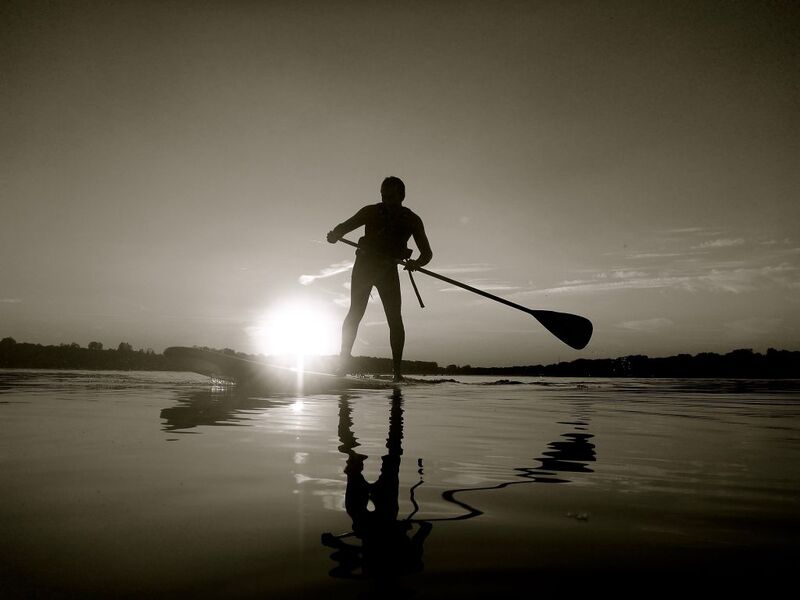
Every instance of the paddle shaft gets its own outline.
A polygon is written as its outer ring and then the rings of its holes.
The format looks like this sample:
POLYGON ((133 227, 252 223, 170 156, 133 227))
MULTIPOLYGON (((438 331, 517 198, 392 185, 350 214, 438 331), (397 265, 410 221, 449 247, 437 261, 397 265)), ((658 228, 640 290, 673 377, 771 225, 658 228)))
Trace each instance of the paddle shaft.
MULTIPOLYGON (((458 281, 423 268, 419 267, 417 271, 437 279, 444 281, 453 285, 503 304, 531 315, 536 316, 537 310, 530 309, 518 304, 487 292, 458 281)), ((355 248, 359 248, 358 244, 349 240, 341 237, 338 241, 340 241, 355 248)), ((404 261, 398 261, 400 264, 404 264, 404 261)))

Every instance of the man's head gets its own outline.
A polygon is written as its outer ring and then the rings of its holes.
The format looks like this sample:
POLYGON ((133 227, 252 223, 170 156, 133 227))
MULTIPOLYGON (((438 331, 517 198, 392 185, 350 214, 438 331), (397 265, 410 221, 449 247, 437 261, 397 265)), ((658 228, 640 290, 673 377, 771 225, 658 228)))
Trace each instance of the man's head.
POLYGON ((382 183, 380 191, 382 197, 382 201, 386 204, 395 205, 399 205, 405 199, 405 186, 402 180, 395 176, 385 177, 382 183))

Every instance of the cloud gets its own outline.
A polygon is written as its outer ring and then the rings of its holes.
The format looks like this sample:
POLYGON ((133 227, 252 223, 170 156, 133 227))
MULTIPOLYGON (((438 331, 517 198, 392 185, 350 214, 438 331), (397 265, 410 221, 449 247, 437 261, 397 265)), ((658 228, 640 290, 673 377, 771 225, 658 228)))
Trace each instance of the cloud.
MULTIPOLYGON (((523 289, 519 286, 512 285, 504 282, 499 282, 495 280, 483 279, 469 279, 465 282, 466 284, 484 291, 503 291, 507 292, 512 291, 518 291, 523 289)), ((468 291, 456 286, 439 289, 443 292, 463 292, 468 291)))
POLYGON ((615 263, 604 267, 574 272, 580 279, 574 277, 546 287, 518 292, 516 296, 534 296, 550 294, 599 293, 622 290, 680 290, 690 292, 708 292, 734 294, 771 290, 800 290, 800 266, 796 244, 788 238, 749 243, 747 236, 701 227, 687 227, 653 232, 649 238, 652 245, 629 251, 606 253, 615 263), (663 238, 664 233, 675 237, 663 238))
POLYGON ((744 336, 761 335, 773 332, 779 326, 783 319, 775 317, 752 317, 723 324, 725 328, 730 335, 737 336, 744 336))
POLYGON ((686 228, 679 228, 664 230, 664 233, 668 233, 672 234, 679 233, 698 233, 707 231, 707 229, 702 227, 688 227, 686 228))
POLYGON ((800 279, 797 267, 787 263, 783 263, 779 265, 754 268, 739 268, 727 270, 714 270, 708 275, 703 278, 703 282, 708 284, 712 289, 737 293, 745 291, 754 291, 774 287, 783 287, 791 289, 800 289, 800 279))
POLYGON ((628 279, 647 276, 647 273, 640 271, 636 271, 617 270, 609 272, 609 276, 615 279, 628 279))
POLYGON ((693 247, 695 249, 722 248, 738 246, 743 245, 746 241, 742 238, 721 238, 716 240, 707 241, 693 247))
POLYGON ((312 284, 316 279, 326 278, 352 269, 354 262, 349 260, 332 264, 332 265, 323 269, 317 275, 301 275, 298 279, 299 283, 306 286, 312 284))
POLYGON ((692 256, 702 256, 705 251, 740 246, 746 243, 745 238, 732 236, 722 237, 727 233, 724 229, 701 227, 687 227, 664 230, 658 230, 651 233, 650 242, 658 244, 658 248, 648 249, 644 248, 639 250, 624 253, 626 258, 640 260, 645 259, 676 258, 692 256))
POLYGON ((701 270, 688 274, 674 274, 670 272, 663 272, 657 275, 639 276, 617 279, 608 276, 606 271, 597 274, 594 279, 566 281, 559 285, 548 288, 518 292, 517 296, 554 294, 602 292, 622 290, 667 289, 675 289, 693 292, 703 291, 714 292, 741 293, 779 287, 790 289, 800 289, 800 275, 798 268, 788 263, 783 263, 778 265, 759 267, 701 270))
POLYGON ((725 229, 716 227, 685 227, 662 230, 658 230, 654 232, 658 235, 665 235, 672 239, 683 237, 690 237, 694 238, 703 237, 718 236, 725 233, 725 229))
POLYGON ((591 292, 600 292, 629 289, 654 289, 676 287, 688 284, 691 278, 685 277, 651 277, 626 280, 608 281, 570 281, 554 287, 532 290, 521 292, 517 295, 536 295, 591 292))
MULTIPOLYGON (((488 284, 480 285, 468 284, 483 291, 495 292, 510 291, 517 291, 521 289, 517 286, 514 286, 498 284, 488 284)), ((439 289, 440 292, 466 292, 469 291, 459 287, 448 287, 439 289)))
POLYGON ((17 304, 22 302, 22 298, 0 298, 0 304, 17 304))
POLYGON ((447 274, 467 273, 486 272, 496 269, 493 266, 485 263, 472 263, 468 264, 443 266, 436 266, 436 273, 447 274))
POLYGON ((681 257, 692 255, 694 255, 697 253, 685 252, 641 252, 627 255, 627 258, 634 259, 666 258, 681 257))
POLYGON ((788 245, 792 244, 792 240, 789 238, 785 238, 781 240, 772 239, 766 240, 759 242, 760 245, 769 246, 784 245, 788 245))
POLYGON ((652 333, 664 329, 673 325, 673 321, 667 318, 659 317, 660 318, 655 318, 643 320, 626 321, 618 324, 619 327, 630 330, 648 333, 652 333))

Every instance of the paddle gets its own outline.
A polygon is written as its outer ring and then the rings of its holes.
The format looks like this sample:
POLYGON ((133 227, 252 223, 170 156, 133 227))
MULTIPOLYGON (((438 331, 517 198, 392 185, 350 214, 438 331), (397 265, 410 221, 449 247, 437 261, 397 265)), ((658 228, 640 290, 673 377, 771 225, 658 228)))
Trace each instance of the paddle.
MULTIPOLYGON (((571 314, 545 310, 537 310, 531 309, 463 283, 420 267, 417 271, 443 281, 529 314, 535 318, 549 331, 564 343, 575 349, 583 349, 591 339, 593 328, 591 321, 581 316, 571 314)), ((338 241, 359 249, 358 244, 347 239, 341 237, 338 241)), ((405 261, 398 261, 401 265, 405 261)))

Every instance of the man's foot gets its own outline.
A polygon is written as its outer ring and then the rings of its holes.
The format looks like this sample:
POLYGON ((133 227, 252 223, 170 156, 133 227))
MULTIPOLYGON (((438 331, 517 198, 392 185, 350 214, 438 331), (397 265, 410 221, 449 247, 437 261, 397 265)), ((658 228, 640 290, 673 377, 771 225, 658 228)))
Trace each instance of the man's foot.
POLYGON ((403 382, 406 380, 405 379, 401 373, 397 372, 395 372, 393 378, 393 382, 398 383, 403 382))

